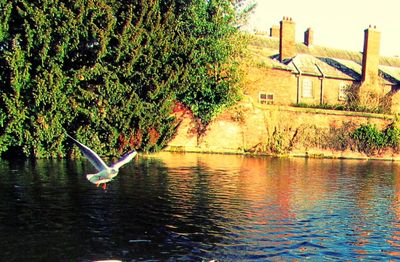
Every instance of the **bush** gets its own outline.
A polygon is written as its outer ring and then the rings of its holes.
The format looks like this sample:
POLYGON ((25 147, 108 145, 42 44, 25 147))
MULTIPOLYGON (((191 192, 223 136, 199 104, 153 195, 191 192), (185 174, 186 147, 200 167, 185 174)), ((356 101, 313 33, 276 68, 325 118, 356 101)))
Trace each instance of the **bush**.
POLYGON ((392 124, 388 126, 388 127, 384 132, 384 137, 385 135, 386 139, 387 146, 389 146, 397 150, 399 146, 400 140, 400 129, 396 128, 397 127, 393 124, 392 124))
POLYGON ((69 133, 101 154, 118 155, 132 148, 147 151, 155 151, 165 146, 175 132, 176 122, 172 114, 173 105, 180 100, 193 110, 196 116, 207 122, 223 107, 236 100, 236 80, 233 41, 236 31, 230 17, 229 1, 181 1, 141 0, 137 1, 75 0, 58 1, 0 0, 0 58, 0 154, 12 149, 27 156, 42 157, 62 157, 66 155, 65 132, 69 133), (199 16, 194 16, 194 10, 199 10, 199 16))
POLYGON ((389 145, 389 140, 386 133, 378 130, 375 125, 367 124, 366 125, 362 125, 353 132, 351 136, 356 142, 356 145, 359 151, 364 152, 369 155, 373 154, 375 151, 379 151, 389 145))

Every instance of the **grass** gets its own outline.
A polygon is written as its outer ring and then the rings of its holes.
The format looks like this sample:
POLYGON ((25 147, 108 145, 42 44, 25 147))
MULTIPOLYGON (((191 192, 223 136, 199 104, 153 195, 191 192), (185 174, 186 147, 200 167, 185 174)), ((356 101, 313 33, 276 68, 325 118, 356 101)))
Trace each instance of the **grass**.
POLYGON ((338 110, 343 111, 362 112, 369 113, 384 114, 385 110, 379 107, 377 108, 370 108, 366 106, 356 105, 335 104, 315 104, 298 103, 292 105, 296 107, 307 108, 323 109, 338 110))

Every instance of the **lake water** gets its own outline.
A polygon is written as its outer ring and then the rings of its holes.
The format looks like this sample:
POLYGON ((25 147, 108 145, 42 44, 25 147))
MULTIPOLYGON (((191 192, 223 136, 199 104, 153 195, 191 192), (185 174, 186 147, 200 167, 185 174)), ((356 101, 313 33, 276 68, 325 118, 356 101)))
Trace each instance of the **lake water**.
POLYGON ((156 155, 141 155, 121 170, 115 180, 108 184, 107 190, 97 188, 85 179, 84 174, 94 171, 87 161, 48 160, 30 161, 0 161, 0 261, 88 261, 114 259, 125 261, 177 261, 230 261, 257 260, 261 261, 292 260, 400 260, 400 163, 389 162, 293 158, 287 159, 230 155, 161 153, 156 155))

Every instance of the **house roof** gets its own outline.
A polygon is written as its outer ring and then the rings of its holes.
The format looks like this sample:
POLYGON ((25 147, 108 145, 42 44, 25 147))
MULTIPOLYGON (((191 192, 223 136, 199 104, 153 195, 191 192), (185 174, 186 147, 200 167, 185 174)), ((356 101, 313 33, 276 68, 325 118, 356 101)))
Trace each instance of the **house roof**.
MULTIPOLYGON (((258 55, 263 52, 264 56, 258 56, 264 63, 272 68, 276 68, 290 70, 297 73, 307 74, 317 76, 322 76, 342 79, 360 81, 362 73, 362 53, 354 51, 344 50, 334 48, 319 46, 307 46, 302 43, 296 43, 296 51, 298 55, 282 63, 279 60, 279 38, 275 38, 263 36, 253 36, 250 42, 252 48, 252 52, 258 55)), ((400 84, 400 57, 390 57, 380 56, 379 74, 384 79, 386 84, 396 85, 400 84)))
POLYGON ((291 70, 286 64, 282 63, 275 58, 274 55, 276 54, 276 50, 275 50, 268 48, 258 48, 250 46, 249 45, 248 51, 250 52, 252 61, 257 65, 269 68, 274 68, 286 70, 290 71, 291 70))
POLYGON ((352 60, 341 59, 337 58, 323 57, 318 58, 341 72, 349 77, 354 80, 359 81, 361 80, 362 71, 362 67, 361 64, 352 60))
POLYGON ((325 77, 345 79, 352 80, 356 79, 342 71, 337 69, 336 67, 331 65, 322 59, 313 56, 308 54, 297 54, 288 64, 289 68, 293 71, 298 73, 316 76, 325 77))
POLYGON ((386 66, 380 65, 379 68, 379 74, 387 81, 396 85, 400 85, 400 68, 398 67, 390 66, 386 66))

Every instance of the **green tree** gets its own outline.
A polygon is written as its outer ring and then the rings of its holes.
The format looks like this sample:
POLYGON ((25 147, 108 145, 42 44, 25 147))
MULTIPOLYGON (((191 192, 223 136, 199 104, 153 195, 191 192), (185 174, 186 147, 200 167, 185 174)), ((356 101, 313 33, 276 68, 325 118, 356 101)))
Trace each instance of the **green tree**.
POLYGON ((225 106, 233 103, 237 98, 237 76, 234 57, 237 51, 236 46, 232 41, 237 35, 230 1, 208 1, 194 0, 190 1, 154 0, 123 1, 111 0, 13 0, 0 0, 0 6, 3 11, 0 17, 0 153, 12 151, 35 157, 62 157, 66 155, 65 131, 102 154, 118 155, 132 148, 148 151, 160 150, 173 135, 177 124, 172 114, 174 103, 181 101, 191 108, 198 118, 207 123, 225 106))
POLYGON ((233 5, 235 13, 235 23, 238 28, 239 28, 246 24, 248 21, 249 16, 254 12, 257 5, 257 3, 253 0, 232 0, 231 2, 233 5))
POLYGON ((230 1, 218 0, 213 0, 207 1, 197 0, 193 6, 185 13, 183 20, 180 26, 180 31, 185 33, 185 37, 182 50, 186 53, 185 64, 189 65, 182 80, 182 84, 185 88, 179 92, 178 99, 188 106, 197 118, 201 120, 202 124, 207 125, 223 108, 232 104, 239 99, 237 67, 236 55, 240 46, 236 40, 238 39, 238 32, 234 26, 235 18, 235 13, 230 1))

